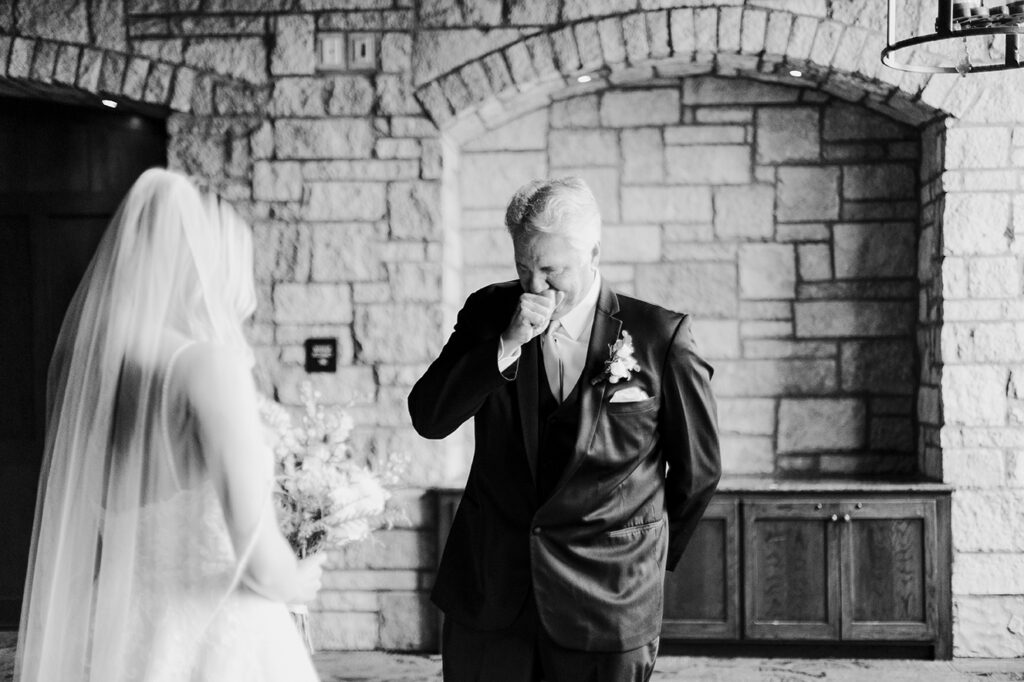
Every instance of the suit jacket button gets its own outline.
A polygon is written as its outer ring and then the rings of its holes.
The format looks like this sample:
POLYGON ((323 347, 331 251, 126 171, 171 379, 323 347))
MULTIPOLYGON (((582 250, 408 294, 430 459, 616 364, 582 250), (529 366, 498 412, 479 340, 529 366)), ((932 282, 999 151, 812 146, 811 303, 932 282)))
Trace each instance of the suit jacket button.
POLYGON ((542 533, 542 528, 538 526, 534 527, 532 531, 533 535, 541 535, 542 533))

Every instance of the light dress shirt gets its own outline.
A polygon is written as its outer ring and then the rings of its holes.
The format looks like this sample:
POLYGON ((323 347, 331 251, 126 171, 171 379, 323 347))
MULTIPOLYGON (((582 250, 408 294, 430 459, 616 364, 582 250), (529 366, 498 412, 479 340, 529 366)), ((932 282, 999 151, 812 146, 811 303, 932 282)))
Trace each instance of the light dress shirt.
MULTIPOLYGON (((596 271, 592 284, 584 297, 558 320, 553 320, 541 338, 541 345, 545 369, 552 393, 560 402, 570 393, 580 378, 584 368, 601 286, 601 275, 596 271)), ((499 340, 498 369, 504 374, 518 359, 521 353, 520 347, 505 356, 503 345, 499 340)))

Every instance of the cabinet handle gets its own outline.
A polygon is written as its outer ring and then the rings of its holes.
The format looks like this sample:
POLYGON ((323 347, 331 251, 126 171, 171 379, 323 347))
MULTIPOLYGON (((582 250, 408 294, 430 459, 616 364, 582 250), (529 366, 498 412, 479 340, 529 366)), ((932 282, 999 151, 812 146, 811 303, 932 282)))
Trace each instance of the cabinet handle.
POLYGON ((815 510, 820 510, 823 508, 823 504, 821 503, 817 503, 815 506, 815 510))
POLYGON ((863 508, 863 503, 858 502, 857 504, 856 502, 855 508, 859 510, 863 508))
POLYGON ((831 517, 830 516, 832 522, 834 522, 838 521, 838 517, 839 518, 837 514, 832 514, 831 517))
POLYGON ((851 522, 851 517, 849 513, 845 514, 844 513, 843 520, 846 524, 851 522))

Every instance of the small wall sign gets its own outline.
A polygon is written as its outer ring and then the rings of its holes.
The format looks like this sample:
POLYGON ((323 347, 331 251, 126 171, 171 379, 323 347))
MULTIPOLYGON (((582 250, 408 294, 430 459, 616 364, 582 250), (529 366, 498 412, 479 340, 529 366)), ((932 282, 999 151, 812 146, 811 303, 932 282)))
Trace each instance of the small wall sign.
POLYGON ((311 338, 304 341, 305 351, 305 370, 309 373, 333 373, 337 371, 337 338, 311 338))

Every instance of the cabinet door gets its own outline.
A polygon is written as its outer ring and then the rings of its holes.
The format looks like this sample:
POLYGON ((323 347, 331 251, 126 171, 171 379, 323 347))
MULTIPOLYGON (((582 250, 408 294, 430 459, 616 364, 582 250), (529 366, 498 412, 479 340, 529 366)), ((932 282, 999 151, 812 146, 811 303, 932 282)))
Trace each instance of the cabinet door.
POLYGON ((753 499, 744 505, 745 633, 750 639, 838 639, 840 632, 840 607, 838 523, 832 520, 837 511, 833 505, 812 500, 787 500, 753 499))
POLYGON ((882 500, 866 500, 859 503, 843 505, 842 565, 843 638, 851 640, 933 640, 937 632, 939 583, 936 572, 936 508, 934 500, 886 501, 882 500))
POLYGON ((663 639, 738 639, 740 634, 739 607, 739 526, 737 499, 717 497, 709 505, 676 569, 666 573, 663 639))

